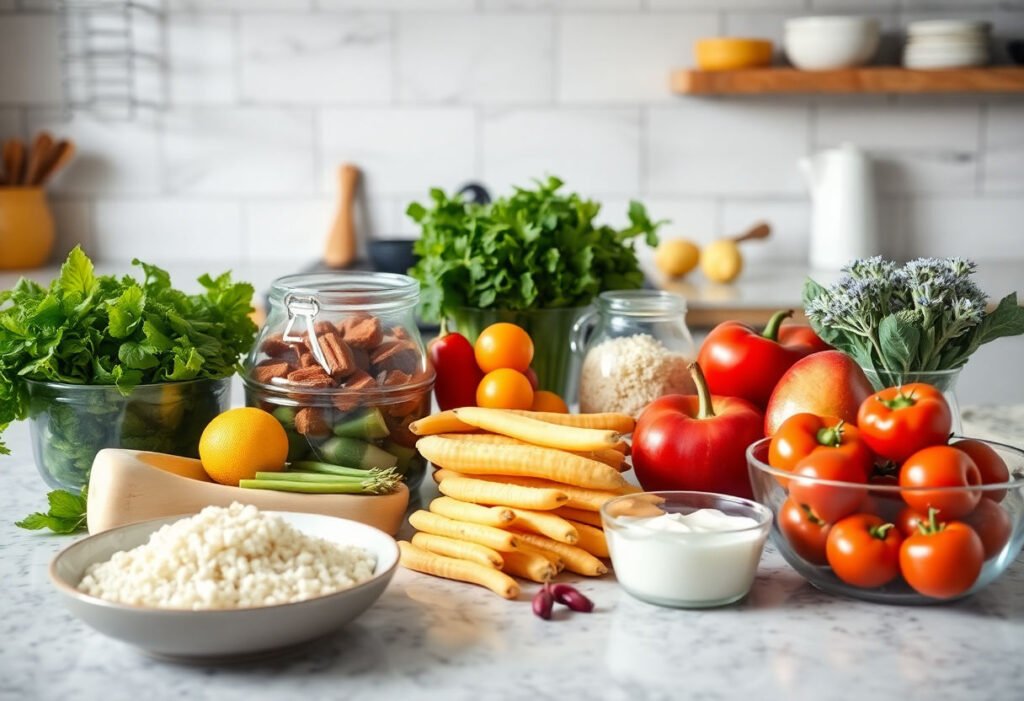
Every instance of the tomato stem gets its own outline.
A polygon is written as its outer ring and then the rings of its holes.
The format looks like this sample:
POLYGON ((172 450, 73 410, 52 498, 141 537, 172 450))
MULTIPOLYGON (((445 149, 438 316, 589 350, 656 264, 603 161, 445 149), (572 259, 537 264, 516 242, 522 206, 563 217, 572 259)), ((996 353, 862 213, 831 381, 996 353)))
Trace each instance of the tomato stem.
POLYGON ((448 323, 448 319, 445 317, 443 315, 440 321, 439 332, 437 338, 439 339, 444 337, 449 334, 448 323))
POLYGON ((869 534, 873 537, 884 541, 889 531, 895 527, 895 524, 891 523, 886 523, 878 526, 873 526, 869 528, 869 534))
POLYGON ((769 340, 777 341, 780 328, 783 321, 784 320, 793 316, 793 310, 781 310, 772 315, 761 336, 769 340))
POLYGON ((809 505, 805 504, 799 504, 799 506, 806 514, 808 521, 819 526, 824 526, 827 522, 817 515, 809 505))
POLYGON ((912 392, 909 394, 904 394, 901 388, 896 396, 891 399, 879 399, 880 402, 890 410, 897 410, 912 407, 916 405, 917 401, 914 397, 912 392))
POLYGON ((841 445, 845 421, 841 420, 835 426, 829 427, 824 427, 818 430, 816 437, 817 442, 822 446, 837 447, 841 445))
POLYGON ((946 523, 938 523, 936 516, 940 510, 933 507, 929 507, 927 521, 922 521, 918 523, 918 529, 922 535, 934 535, 945 529, 946 523))
POLYGON ((693 362, 688 365, 688 369, 694 382, 699 400, 699 407, 696 419, 707 419, 715 417, 711 393, 701 368, 697 362, 693 362))

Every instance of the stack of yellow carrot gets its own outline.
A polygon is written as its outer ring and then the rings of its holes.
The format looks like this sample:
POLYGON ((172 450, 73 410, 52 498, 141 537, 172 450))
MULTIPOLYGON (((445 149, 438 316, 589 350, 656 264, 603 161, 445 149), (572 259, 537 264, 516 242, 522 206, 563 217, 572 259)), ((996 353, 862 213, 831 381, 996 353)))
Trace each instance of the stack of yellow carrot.
POLYGON ((580 575, 598 576, 608 571, 601 559, 609 556, 599 513, 600 505, 620 494, 641 491, 625 482, 627 444, 621 438, 633 430, 633 418, 620 414, 565 414, 466 407, 436 414, 413 423, 410 428, 418 436, 417 449, 438 468, 433 475, 443 496, 410 516, 410 524, 419 531, 410 542, 400 542, 402 564, 409 569, 484 586, 507 598, 517 598, 520 588, 511 575, 537 582, 547 582, 564 568, 580 575))

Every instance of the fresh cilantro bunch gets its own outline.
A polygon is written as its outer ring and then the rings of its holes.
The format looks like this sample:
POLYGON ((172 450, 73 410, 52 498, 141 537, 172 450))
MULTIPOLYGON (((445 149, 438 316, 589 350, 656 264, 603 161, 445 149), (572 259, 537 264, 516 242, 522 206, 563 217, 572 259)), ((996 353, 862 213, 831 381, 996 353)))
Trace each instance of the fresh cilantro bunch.
MULTIPOLYGON (((229 272, 215 278, 205 275, 198 280, 205 289, 201 294, 189 295, 173 288, 167 271, 135 260, 145 274, 142 283, 131 277, 95 276, 93 264, 78 246, 69 255, 58 277, 46 288, 24 278, 11 290, 0 293, 0 433, 13 420, 26 418, 30 410, 26 379, 81 385, 114 385, 125 397, 138 385, 230 376, 237 370, 240 356, 251 348, 256 328, 250 317, 253 286, 232 282, 229 272)), ((98 429, 87 426, 88 417, 71 412, 66 416, 55 414, 50 426, 56 435, 47 443, 69 454, 78 446, 87 452, 98 429)), ((81 455, 70 469, 82 473, 80 457, 91 465, 91 456, 81 455)), ((9 452, 0 441, 0 455, 9 452)))
POLYGON ((879 257, 856 260, 844 269, 845 275, 829 288, 807 279, 803 292, 805 312, 814 330, 823 340, 851 356, 863 367, 887 378, 904 378, 915 373, 959 369, 981 345, 1002 337, 1024 334, 1024 309, 1017 304, 1016 292, 1003 297, 993 311, 987 311, 987 297, 971 278, 977 267, 973 262, 961 258, 915 259, 902 266, 879 257))
POLYGON ((589 304, 602 290, 640 288, 644 281, 631 240, 642 235, 651 246, 658 245, 657 228, 662 222, 651 222, 641 202, 631 202, 628 213, 630 225, 622 230, 594 223, 601 205, 574 194, 560 194, 563 181, 551 176, 544 182, 537 181, 535 189, 516 188, 514 194, 485 205, 464 203, 459 196, 450 196, 439 189, 430 190, 431 208, 418 203, 410 204, 406 213, 422 227, 422 235, 413 248, 419 259, 410 274, 420 281, 424 315, 434 320, 460 307, 520 310, 582 306, 589 304))

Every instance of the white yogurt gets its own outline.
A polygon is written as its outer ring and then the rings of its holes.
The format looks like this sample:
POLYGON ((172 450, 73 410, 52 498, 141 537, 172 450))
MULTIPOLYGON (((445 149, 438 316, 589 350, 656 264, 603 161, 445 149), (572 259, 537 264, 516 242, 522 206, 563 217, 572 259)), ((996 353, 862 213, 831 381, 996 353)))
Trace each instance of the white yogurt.
POLYGON ((746 595, 753 582, 768 530, 750 517, 728 515, 716 509, 701 509, 688 514, 668 513, 653 517, 617 517, 615 526, 605 529, 616 575, 621 585, 633 595, 656 604, 687 607, 702 607, 722 605, 736 601, 746 595))

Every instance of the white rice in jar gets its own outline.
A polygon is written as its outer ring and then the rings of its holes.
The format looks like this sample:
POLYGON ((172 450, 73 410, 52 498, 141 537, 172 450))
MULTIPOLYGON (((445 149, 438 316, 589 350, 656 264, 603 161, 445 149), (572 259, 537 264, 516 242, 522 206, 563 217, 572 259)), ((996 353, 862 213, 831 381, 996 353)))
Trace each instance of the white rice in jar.
POLYGON ((660 341, 647 333, 608 339, 591 348, 584 358, 580 379, 580 411, 584 413, 617 412, 636 417, 653 400, 668 394, 692 394, 696 392, 687 367, 691 361, 684 354, 668 350, 660 341))
POLYGON ((256 507, 235 502, 227 508, 209 506, 194 516, 166 525, 151 535, 147 543, 127 551, 118 551, 107 561, 91 565, 77 588, 86 594, 122 604, 171 609, 234 609, 293 603, 353 587, 372 578, 377 563, 374 555, 359 547, 341 545, 303 533, 278 516, 260 512, 256 507))

